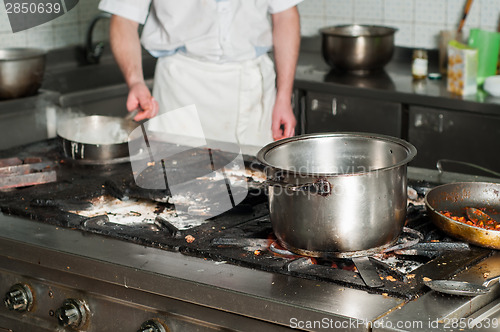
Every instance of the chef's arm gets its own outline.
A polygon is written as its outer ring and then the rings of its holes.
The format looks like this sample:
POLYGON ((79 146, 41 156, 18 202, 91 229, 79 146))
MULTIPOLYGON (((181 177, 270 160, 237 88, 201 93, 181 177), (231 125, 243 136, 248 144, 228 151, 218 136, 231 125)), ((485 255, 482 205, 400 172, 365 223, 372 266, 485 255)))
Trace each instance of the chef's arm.
POLYGON ((127 101, 127 109, 131 111, 139 107, 143 109, 134 119, 137 121, 153 117, 158 113, 158 104, 152 97, 149 89, 145 83, 143 74, 141 48, 138 31, 138 23, 128 19, 116 15, 112 15, 110 25, 110 39, 112 52, 124 76, 126 82, 129 88, 129 93, 127 101))
POLYGON ((296 119, 293 113, 291 102, 295 72, 299 52, 300 40, 300 20, 298 11, 296 6, 272 15, 273 32, 274 55, 277 78, 277 89, 276 102, 273 111, 272 127, 273 137, 276 140, 293 136, 295 132, 296 119), (282 125, 284 130, 279 129, 282 125))

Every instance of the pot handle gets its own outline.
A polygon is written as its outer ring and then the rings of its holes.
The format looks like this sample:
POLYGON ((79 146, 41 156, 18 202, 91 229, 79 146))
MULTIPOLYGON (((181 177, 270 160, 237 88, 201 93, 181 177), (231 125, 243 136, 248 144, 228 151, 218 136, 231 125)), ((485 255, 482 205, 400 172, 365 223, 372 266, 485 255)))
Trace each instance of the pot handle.
POLYGON ((441 159, 437 161, 436 166, 437 169, 440 175, 444 172, 442 165, 443 162, 453 163, 467 166, 478 169, 485 172, 489 173, 497 177, 500 177, 500 173, 494 171, 484 167, 471 163, 453 160, 447 159, 441 159))
POLYGON ((332 186, 325 178, 319 178, 316 182, 312 183, 308 183, 299 185, 288 184, 270 179, 266 180, 266 185, 273 186, 281 187, 296 192, 308 192, 316 194, 323 196, 327 196, 331 194, 332 190, 332 186))

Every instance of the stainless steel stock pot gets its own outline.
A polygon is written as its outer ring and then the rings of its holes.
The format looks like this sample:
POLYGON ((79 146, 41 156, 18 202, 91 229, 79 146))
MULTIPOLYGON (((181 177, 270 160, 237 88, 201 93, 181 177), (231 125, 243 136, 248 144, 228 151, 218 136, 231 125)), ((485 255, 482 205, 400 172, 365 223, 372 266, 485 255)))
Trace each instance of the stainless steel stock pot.
POLYGON ((5 99, 11 99, 29 96, 36 94, 42 83, 45 71, 46 57, 46 51, 42 49, 30 48, 6 48, 0 50, 0 100, 5 99))
POLYGON ((364 133, 324 133, 298 136, 270 143, 258 152, 257 158, 266 168, 270 216, 274 233, 282 246, 295 253, 311 256, 321 256, 352 257, 366 255, 373 251, 377 251, 393 243, 401 233, 406 218, 407 196, 407 164, 416 156, 416 147, 403 140, 393 137, 364 133))

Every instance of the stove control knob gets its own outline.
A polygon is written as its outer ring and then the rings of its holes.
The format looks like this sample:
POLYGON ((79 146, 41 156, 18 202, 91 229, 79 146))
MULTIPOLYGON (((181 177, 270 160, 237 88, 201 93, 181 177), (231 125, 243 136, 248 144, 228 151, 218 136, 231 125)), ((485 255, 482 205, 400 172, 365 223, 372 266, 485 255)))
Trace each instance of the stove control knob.
POLYGON ((86 322, 88 315, 88 310, 87 306, 84 302, 80 300, 70 299, 66 299, 61 307, 57 309, 55 315, 58 321, 60 326, 65 326, 74 328, 78 328, 83 326, 86 322))
POLYGON ((5 295, 4 303, 9 310, 21 312, 28 311, 30 310, 33 303, 33 295, 31 290, 29 286, 25 284, 14 284, 5 295))
POLYGON ((163 324, 156 320, 149 320, 145 322, 141 325, 141 326, 137 332, 169 332, 169 329, 164 326, 163 324))

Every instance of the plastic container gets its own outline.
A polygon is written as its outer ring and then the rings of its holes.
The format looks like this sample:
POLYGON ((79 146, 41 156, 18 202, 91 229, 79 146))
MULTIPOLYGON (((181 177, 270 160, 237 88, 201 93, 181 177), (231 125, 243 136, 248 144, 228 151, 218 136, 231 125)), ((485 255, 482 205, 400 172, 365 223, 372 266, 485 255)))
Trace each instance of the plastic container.
POLYGON ((483 89, 491 95, 498 97, 500 97, 500 76, 496 75, 497 76, 491 76, 486 78, 484 84, 483 89))
POLYGON ((500 33, 478 29, 471 29, 468 42, 469 46, 478 49, 478 59, 477 82, 478 85, 482 85, 487 77, 492 76, 496 74, 498 60, 498 56, 500 48, 500 33))

